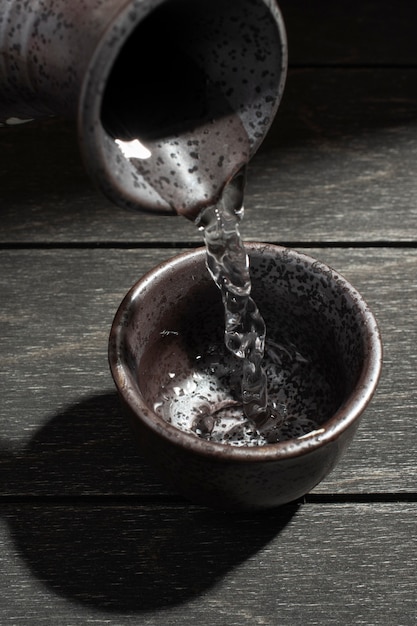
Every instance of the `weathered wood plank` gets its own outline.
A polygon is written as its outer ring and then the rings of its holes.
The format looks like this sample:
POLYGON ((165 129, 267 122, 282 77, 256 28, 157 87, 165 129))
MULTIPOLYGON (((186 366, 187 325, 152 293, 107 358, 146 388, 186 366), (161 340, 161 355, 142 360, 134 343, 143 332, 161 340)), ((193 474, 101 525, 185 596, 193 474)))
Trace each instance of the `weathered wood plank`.
MULTIPOLYGON (((413 78, 414 70, 401 74, 394 70, 372 70, 344 71, 328 70, 299 70, 291 73, 282 105, 271 131, 250 168, 246 216, 254 223, 255 234, 261 238, 265 232, 270 240, 306 242, 349 241, 359 242, 376 241, 416 241, 416 172, 417 140, 415 118, 417 99, 417 74, 413 78)), ((252 224, 242 226, 251 232, 252 224)))
POLYGON ((415 29, 417 10, 415 3, 407 0, 365 0, 312 1, 308 0, 279 0, 278 4, 281 8, 288 33, 290 64, 320 64, 327 65, 336 64, 391 65, 416 64, 415 29))
POLYGON ((55 119, 0 132, 0 624, 20 625, 144 624, 148 626, 205 623, 217 626, 249 624, 296 624, 404 626, 415 623, 416 520, 416 354, 415 299, 417 248, 389 247, 395 242, 416 242, 417 79, 415 38, 416 6, 407 0, 316 2, 304 0, 280 0, 289 35, 291 69, 282 106, 268 138, 250 165, 243 234, 246 239, 293 242, 342 272, 364 294, 379 319, 385 346, 384 370, 379 389, 345 458, 306 502, 261 515, 227 516, 185 504, 161 484, 137 453, 120 411, 107 365, 107 337, 113 315, 123 295, 138 276, 172 253, 166 247, 200 242, 200 234, 185 220, 133 214, 114 207, 97 193, 83 170, 72 125, 55 119), (364 243, 364 248, 338 248, 334 242, 364 243), (365 247, 368 242, 386 242, 387 248, 365 247))
POLYGON ((0 620, 2 624, 26 625, 35 623, 57 626, 96 624, 142 624, 147 626, 202 623, 217 626, 265 624, 294 624, 406 626, 415 623, 415 591, 417 568, 415 529, 417 504, 376 504, 304 505, 284 508, 271 513, 254 516, 227 516, 192 507, 140 506, 110 506, 12 505, 1 507, 0 539, 2 568, 0 579, 0 620))
MULTIPOLYGON (((282 107, 268 137, 249 167, 245 218, 241 230, 249 239, 292 242, 363 241, 416 241, 417 185, 416 167, 417 157, 417 70, 362 69, 356 70, 324 69, 300 70, 290 72, 282 107)), ((31 126, 0 130, 0 243, 129 242, 199 242, 201 238, 194 225, 181 218, 160 217, 129 212, 113 206, 97 192, 83 170, 72 126, 58 121, 49 121, 31 126)))
MULTIPOLYGON (((161 260, 172 255, 168 250, 94 250, 0 251, 0 291, 2 298, 0 318, 0 408, 1 438, 2 492, 13 495, 38 494, 62 495, 99 494, 137 494, 166 493, 137 455, 122 418, 107 365, 107 338, 111 322, 121 298, 138 277, 161 260)), ((417 263, 417 249, 336 249, 306 250, 342 272, 365 296, 379 320, 385 346, 385 366, 376 398, 366 412, 359 432, 341 465, 316 489, 316 493, 376 493, 415 492, 417 443, 415 435, 416 379, 415 279, 417 263)))

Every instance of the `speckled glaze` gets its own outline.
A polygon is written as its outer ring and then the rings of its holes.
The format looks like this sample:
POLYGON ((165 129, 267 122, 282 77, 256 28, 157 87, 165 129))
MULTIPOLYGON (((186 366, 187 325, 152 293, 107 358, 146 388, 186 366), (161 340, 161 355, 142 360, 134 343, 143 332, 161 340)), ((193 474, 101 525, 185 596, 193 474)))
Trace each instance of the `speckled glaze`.
POLYGON ((167 372, 189 367, 195 352, 204 353, 211 337, 223 329, 223 312, 220 297, 205 269, 205 249, 191 251, 166 262, 143 277, 125 297, 115 317, 109 340, 109 359, 111 371, 120 396, 128 412, 139 447, 166 482, 189 499, 212 507, 230 510, 271 508, 297 499, 313 489, 335 466, 354 435, 364 410, 373 396, 380 374, 382 359, 382 346, 376 321, 360 294, 342 277, 330 268, 307 256, 270 244, 246 244, 250 255, 254 297, 266 322, 268 335, 284 337, 299 347, 321 373, 318 385, 300 385, 291 391, 293 402, 311 407, 321 428, 305 437, 253 448, 237 447, 203 440, 190 433, 180 431, 157 415, 153 408, 167 372))
MULTIPOLYGON (((205 75, 221 92, 231 111, 236 113, 248 136, 250 159, 265 135, 277 110, 284 85, 287 61, 285 32, 279 10, 272 0, 88 0, 0 0, 0 124, 5 124, 13 118, 32 118, 58 114, 77 117, 81 149, 87 169, 103 192, 120 206, 172 213, 171 205, 119 149, 110 130, 113 113, 118 114, 117 125, 128 137, 133 138, 138 115, 135 107, 128 109, 127 102, 142 102, 141 84, 145 70, 161 78, 162 89, 150 104, 151 111, 171 110, 177 100, 180 112, 187 103, 182 101, 187 80, 192 84, 197 74, 205 75), (195 63, 194 74, 181 71, 172 79, 169 59, 175 51, 173 45, 195 63)), ((222 112, 213 114, 213 123, 219 125, 219 134, 211 134, 211 143, 200 152, 209 154, 209 149, 225 160, 226 175, 239 167, 239 163, 229 163, 237 133, 225 125, 222 112)), ((176 156, 189 170, 203 166, 192 156, 196 151, 195 138, 184 129, 175 150, 176 156)), ((147 130, 147 120, 140 119, 139 131, 147 130)))

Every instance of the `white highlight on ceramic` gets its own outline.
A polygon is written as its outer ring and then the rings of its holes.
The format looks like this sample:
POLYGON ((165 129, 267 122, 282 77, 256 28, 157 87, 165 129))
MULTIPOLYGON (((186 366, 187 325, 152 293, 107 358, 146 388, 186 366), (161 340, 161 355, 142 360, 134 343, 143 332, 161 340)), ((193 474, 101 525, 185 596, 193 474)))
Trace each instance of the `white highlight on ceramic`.
POLYGON ((123 154, 127 159, 135 158, 144 160, 150 158, 152 155, 151 151, 145 146, 137 139, 130 141, 124 141, 116 138, 115 142, 119 147, 123 154))

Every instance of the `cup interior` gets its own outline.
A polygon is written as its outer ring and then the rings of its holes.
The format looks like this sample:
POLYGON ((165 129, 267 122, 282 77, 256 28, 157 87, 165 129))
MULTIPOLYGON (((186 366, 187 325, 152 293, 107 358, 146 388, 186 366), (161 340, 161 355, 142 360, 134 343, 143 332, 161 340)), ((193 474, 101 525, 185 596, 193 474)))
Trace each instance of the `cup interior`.
MULTIPOLYGON (((304 255, 275 246, 249 245, 252 280, 252 294, 266 322, 267 333, 266 364, 270 390, 286 408, 288 416, 295 420, 313 420, 320 428, 341 414, 346 421, 356 418, 342 411, 368 383, 368 396, 372 394, 376 371, 369 372, 377 330, 375 321, 359 294, 339 275, 324 265, 304 255)), ((185 419, 178 426, 189 432, 190 419, 209 405, 211 411, 222 404, 224 388, 239 401, 241 374, 241 363, 224 348, 224 314, 220 294, 209 276, 205 266, 205 250, 198 250, 176 258, 152 272, 134 287, 119 312, 117 328, 118 362, 128 382, 124 387, 145 412, 162 425, 170 425, 173 410, 185 419), (188 392, 193 385, 195 402, 191 405, 188 392)))

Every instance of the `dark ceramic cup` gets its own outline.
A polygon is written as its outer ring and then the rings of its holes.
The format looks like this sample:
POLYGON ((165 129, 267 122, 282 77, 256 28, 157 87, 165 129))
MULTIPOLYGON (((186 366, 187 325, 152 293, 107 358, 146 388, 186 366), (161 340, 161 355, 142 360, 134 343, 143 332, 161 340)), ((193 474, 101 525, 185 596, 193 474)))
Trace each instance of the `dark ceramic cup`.
MULTIPOLYGON (((224 318, 220 294, 208 274, 205 264, 205 249, 200 249, 185 253, 158 266, 141 279, 125 297, 116 315, 111 331, 109 346, 110 368, 119 394, 128 412, 139 447, 164 480, 191 501, 226 510, 271 508, 300 498, 316 486, 336 465, 355 433, 364 410, 373 396, 380 374, 382 355, 381 340, 375 319, 360 294, 341 276, 325 265, 305 255, 270 244, 246 243, 250 258, 253 289, 252 294, 266 322, 267 336, 271 342, 296 347, 297 354, 303 354, 301 375, 290 372, 282 382, 291 413, 314 419, 318 426, 310 434, 262 446, 236 446, 202 439, 192 432, 185 432, 164 419, 159 410, 170 378, 197 372, 202 355, 222 353, 224 318)), ((241 364, 236 361, 236 376, 241 364)))

